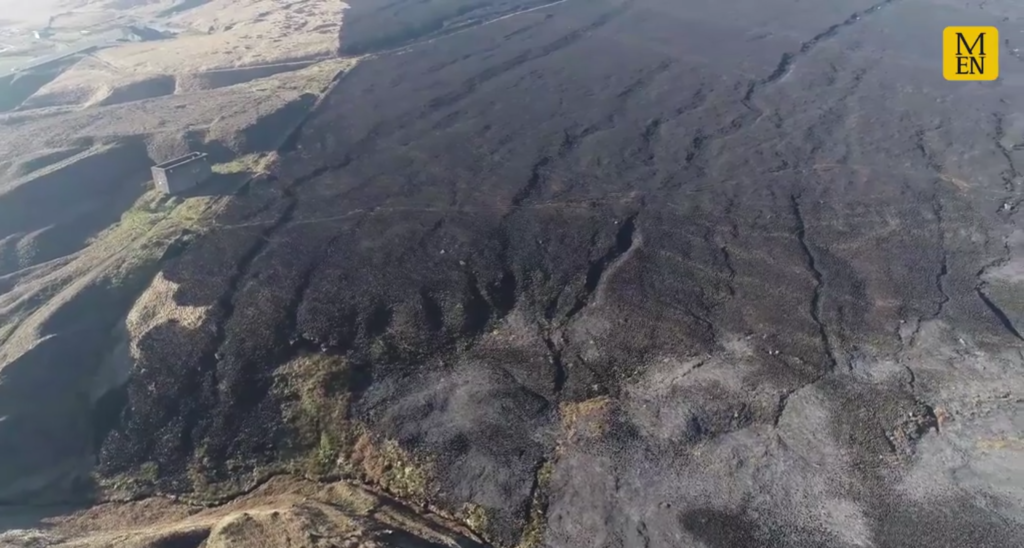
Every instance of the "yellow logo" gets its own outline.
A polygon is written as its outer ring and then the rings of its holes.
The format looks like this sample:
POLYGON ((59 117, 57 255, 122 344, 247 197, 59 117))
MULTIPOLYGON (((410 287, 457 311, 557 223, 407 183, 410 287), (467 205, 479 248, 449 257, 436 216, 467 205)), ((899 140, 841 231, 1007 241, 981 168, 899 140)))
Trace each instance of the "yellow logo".
POLYGON ((977 26, 946 27, 943 34, 943 76, 948 80, 960 81, 997 80, 999 73, 999 42, 998 31, 995 27, 977 26))

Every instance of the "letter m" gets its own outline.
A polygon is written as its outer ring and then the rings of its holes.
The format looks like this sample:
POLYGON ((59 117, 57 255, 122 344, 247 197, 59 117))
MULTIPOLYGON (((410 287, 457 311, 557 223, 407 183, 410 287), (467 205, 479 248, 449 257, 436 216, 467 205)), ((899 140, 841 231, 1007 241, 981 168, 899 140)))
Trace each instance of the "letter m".
POLYGON ((984 39, 985 33, 983 32, 978 35, 972 45, 968 45, 966 37, 961 33, 957 33, 957 56, 964 56, 963 49, 967 50, 967 55, 973 56, 978 55, 985 56, 984 45, 984 39), (976 48, 980 49, 978 53, 973 50, 976 48))

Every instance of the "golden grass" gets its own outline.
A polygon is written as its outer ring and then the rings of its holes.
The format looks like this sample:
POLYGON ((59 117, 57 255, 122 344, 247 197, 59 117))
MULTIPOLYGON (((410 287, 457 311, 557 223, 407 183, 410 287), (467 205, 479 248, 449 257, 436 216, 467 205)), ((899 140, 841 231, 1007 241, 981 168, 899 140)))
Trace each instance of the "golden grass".
POLYGON ((142 293, 129 313, 126 319, 126 326, 130 335, 130 345, 132 356, 137 359, 140 355, 136 344, 145 333, 157 326, 169 322, 176 322, 185 328, 194 330, 202 327, 212 306, 184 306, 176 304, 174 296, 178 288, 177 284, 166 279, 162 273, 157 273, 147 290, 142 293))
POLYGON ((976 443, 976 447, 980 450, 984 451, 1003 450, 1009 450, 1024 451, 1024 439, 1017 437, 1007 437, 981 440, 976 443))
POLYGON ((581 434, 589 436, 598 436, 603 434, 607 425, 608 414, 611 410, 612 400, 607 395, 578 402, 564 402, 559 406, 562 429, 566 440, 572 440, 581 434))
POLYGON ((542 545, 546 531, 546 525, 548 498, 547 493, 554 468, 552 460, 546 460, 538 470, 536 477, 537 484, 531 504, 527 523, 522 532, 517 548, 537 548, 542 545))
POLYGON ((363 481, 378 486, 387 492, 409 503, 421 503, 425 501, 427 484, 429 480, 429 465, 420 462, 402 448, 393 440, 375 441, 371 435, 364 432, 358 438, 348 461, 363 481))
POLYGON ((367 516, 382 507, 380 500, 363 489, 346 483, 336 482, 327 486, 321 494, 321 499, 350 513, 359 516, 367 516))
POLYGON ((292 459, 290 466, 294 472, 312 479, 322 479, 338 476, 354 477, 368 484, 377 486, 397 497, 414 503, 424 501, 429 476, 427 464, 419 461, 392 440, 374 438, 363 426, 347 419, 350 395, 347 384, 349 365, 344 358, 318 354, 297 357, 277 370, 275 377, 274 393, 282 402, 285 421, 295 430, 295 446, 300 449, 292 459))
POLYGON ((463 505, 460 515, 461 520, 476 534, 485 536, 489 527, 489 523, 490 519, 487 510, 481 506, 473 503, 467 503, 463 505))
POLYGON ((344 359, 320 354, 298 356, 278 369, 275 374, 274 394, 281 400, 284 419, 295 431, 295 442, 297 447, 312 447, 309 451, 295 455, 291 464, 295 472, 311 478, 324 478, 337 473, 339 460, 347 447, 353 446, 355 439, 352 428, 347 419, 349 400, 347 389, 348 364, 344 359))
MULTIPOLYGON (((327 546, 374 546, 381 542, 380 533, 384 530, 403 531, 422 539, 412 544, 455 546, 466 532, 459 522, 436 515, 428 515, 349 483, 335 482, 326 485, 287 476, 279 476, 230 501, 207 508, 198 508, 181 500, 159 497, 123 503, 104 504, 52 520, 46 531, 25 531, 26 535, 4 536, 0 532, 0 544, 13 540, 15 546, 59 545, 92 548, 123 546, 130 548, 152 548, 156 546, 200 545, 210 548, 251 548, 288 546, 294 548, 315 548, 327 546)), ((480 510, 469 513, 480 516, 480 510)))
POLYGON ((269 153, 253 153, 240 156, 230 161, 211 166, 212 172, 220 174, 234 174, 247 173, 253 175, 263 173, 267 173, 272 165, 277 161, 277 154, 273 152, 269 153))
POLYGON ((166 73, 170 74, 260 65, 334 56, 338 45, 338 36, 344 4, 337 0, 305 0, 283 3, 272 0, 213 0, 173 17, 175 26, 189 26, 194 32, 185 32, 170 40, 133 43, 102 50, 95 55, 125 72, 166 73))

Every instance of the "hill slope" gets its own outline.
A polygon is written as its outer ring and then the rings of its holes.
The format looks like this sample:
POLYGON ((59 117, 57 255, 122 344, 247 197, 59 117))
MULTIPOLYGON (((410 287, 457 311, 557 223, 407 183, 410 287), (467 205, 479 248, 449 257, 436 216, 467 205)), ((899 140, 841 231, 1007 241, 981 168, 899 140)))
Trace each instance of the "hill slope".
MULTIPOLYGON (((947 24, 999 24, 1006 37, 1020 29, 1020 8, 1002 2, 972 10, 950 1, 739 2, 636 0, 569 1, 552 4, 440 1, 420 5, 415 25, 400 20, 403 4, 355 3, 346 16, 363 59, 309 106, 293 131, 274 145, 264 173, 218 204, 145 278, 146 288, 96 345, 122 364, 87 422, 92 438, 67 452, 97 458, 91 487, 103 501, 165 496, 217 506, 288 477, 356 483, 462 525, 487 544, 498 546, 1012 546, 1024 544, 1024 484, 1020 480, 1022 366, 1019 207, 1020 83, 1012 55, 998 86, 944 82, 928 46, 947 24)), ((36 331, 43 342, 4 367, 5 376, 50 362, 81 312, 66 311, 36 331)), ((28 393, 42 382, 29 376, 0 385, 28 393)), ((53 410, 54 432, 70 429, 68 414, 53 410)))

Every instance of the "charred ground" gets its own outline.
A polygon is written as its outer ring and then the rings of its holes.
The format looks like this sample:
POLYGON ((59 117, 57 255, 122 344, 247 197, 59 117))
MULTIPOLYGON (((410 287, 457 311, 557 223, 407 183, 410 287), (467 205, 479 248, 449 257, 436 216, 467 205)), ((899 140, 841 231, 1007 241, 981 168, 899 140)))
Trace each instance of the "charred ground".
POLYGON ((847 0, 840 3, 571 0, 510 17, 499 16, 539 4, 431 2, 409 11, 403 3, 352 2, 342 40, 352 52, 379 52, 348 73, 286 143, 274 174, 254 181, 219 214, 216 227, 161 269, 161 287, 173 288, 169 305, 199 314, 152 325, 132 341, 137 358, 118 419, 105 423, 98 470, 106 478, 128 478, 135 491, 227 497, 283 469, 318 477, 349 476, 460 520, 496 546, 1012 546, 1024 543, 1021 485, 1012 463, 1020 441, 1019 261, 1019 147, 1024 141, 1016 60, 1011 55, 997 85, 943 82, 931 45, 946 24, 998 23, 1007 37, 1020 28, 1020 10, 1007 4, 974 11, 953 2, 847 0))

